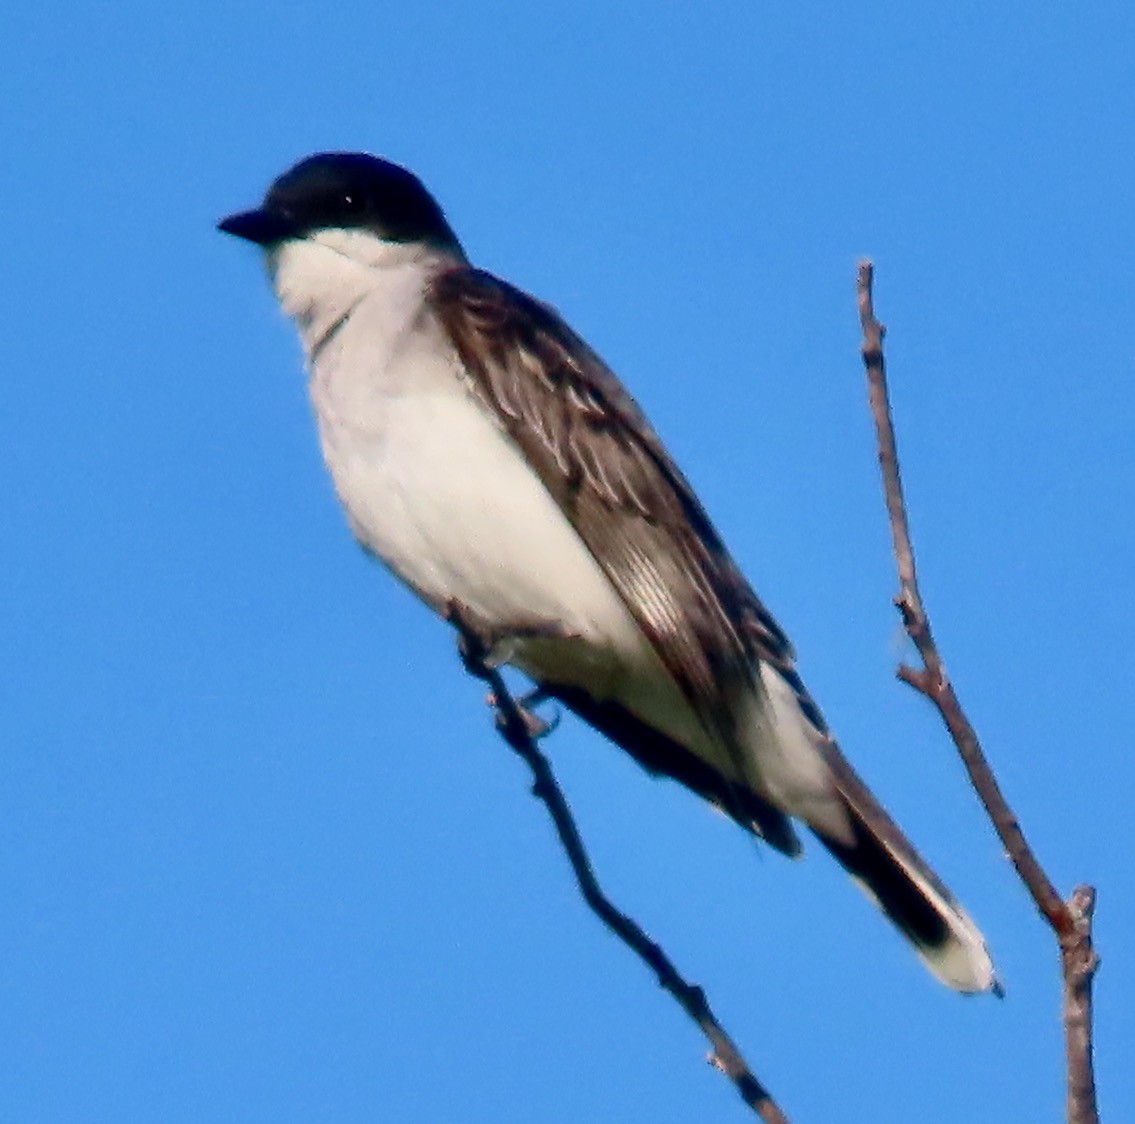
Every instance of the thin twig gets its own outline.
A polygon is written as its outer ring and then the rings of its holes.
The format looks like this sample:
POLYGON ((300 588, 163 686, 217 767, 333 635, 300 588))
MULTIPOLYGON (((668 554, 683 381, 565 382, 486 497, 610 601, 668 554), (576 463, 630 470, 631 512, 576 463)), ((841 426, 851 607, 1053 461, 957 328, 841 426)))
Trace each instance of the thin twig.
POLYGON ((916 568, 899 468, 883 351, 884 328, 873 314, 873 263, 862 261, 857 272, 858 308, 863 335, 862 354, 867 374, 870 405, 876 428, 879 460, 900 585, 895 601, 906 631, 922 659, 922 669, 900 666, 897 676, 929 699, 937 708, 955 744, 972 783, 1008 855, 1038 909, 1058 938, 1064 982, 1063 1016, 1067 1066, 1067 1119, 1070 1124, 1095 1124, 1098 1120, 1093 1069, 1092 1026, 1092 981, 1099 962, 1093 949, 1091 929, 1096 890, 1078 885, 1067 902, 1063 901, 1033 852, 988 763, 976 733, 965 714, 945 670, 918 587, 916 568))
POLYGON ((666 954, 636 923, 612 904, 600 887, 573 816, 546 757, 535 743, 543 728, 539 720, 512 697, 498 669, 490 665, 488 647, 459 604, 451 603, 447 615, 459 633, 462 658, 468 672, 489 685, 498 731, 504 740, 528 765, 534 777, 533 794, 545 805, 570 863, 583 898, 597 917, 657 975, 660 985, 671 994, 707 1037, 713 1049, 707 1060, 733 1082, 742 1099, 765 1124, 788 1124, 788 1119, 753 1073, 741 1054, 713 1014, 702 989, 684 980, 666 954))

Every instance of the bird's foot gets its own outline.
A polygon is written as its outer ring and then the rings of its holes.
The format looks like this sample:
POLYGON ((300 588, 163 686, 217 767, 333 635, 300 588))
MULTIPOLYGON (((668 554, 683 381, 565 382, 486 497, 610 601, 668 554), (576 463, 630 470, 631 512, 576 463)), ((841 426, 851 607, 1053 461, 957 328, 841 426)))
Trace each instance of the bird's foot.
MULTIPOLYGON (((560 723, 562 715, 558 710, 548 719, 543 718, 532 709, 550 698, 547 692, 542 686, 536 686, 532 690, 512 699, 513 704, 524 722, 528 735, 534 740, 538 740, 552 733, 560 723)), ((500 712, 500 707, 495 693, 490 692, 487 698, 488 704, 500 712)))
POLYGON ((510 707, 520 719, 528 737, 536 741, 553 732, 561 721, 559 712, 547 721, 534 712, 534 708, 549 698, 547 691, 539 685, 515 699, 509 695, 499 669, 500 664, 507 661, 507 653, 513 641, 522 638, 563 638, 569 635, 560 625, 526 624, 498 631, 490 631, 478 625, 469 609, 456 599, 452 599, 444 606, 443 615, 458 631, 458 654, 468 674, 489 683, 492 689, 485 700, 496 712, 498 726, 509 722, 507 711, 510 707))

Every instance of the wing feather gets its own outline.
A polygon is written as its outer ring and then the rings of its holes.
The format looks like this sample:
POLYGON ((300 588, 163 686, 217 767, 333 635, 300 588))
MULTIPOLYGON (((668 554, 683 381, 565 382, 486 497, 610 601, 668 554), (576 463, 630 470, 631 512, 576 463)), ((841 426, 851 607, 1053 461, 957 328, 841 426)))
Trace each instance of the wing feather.
MULTIPOLYGON (((792 684, 811 719, 823 731, 823 720, 795 673, 790 642, 743 578, 690 486, 629 394, 597 355, 551 309, 484 271, 461 266, 438 275, 427 296, 455 345, 475 393, 497 417, 568 517, 706 727, 736 754, 731 704, 740 689, 759 690, 759 660, 773 664, 792 684)), ((738 759, 741 775, 751 778, 751 767, 738 759)))

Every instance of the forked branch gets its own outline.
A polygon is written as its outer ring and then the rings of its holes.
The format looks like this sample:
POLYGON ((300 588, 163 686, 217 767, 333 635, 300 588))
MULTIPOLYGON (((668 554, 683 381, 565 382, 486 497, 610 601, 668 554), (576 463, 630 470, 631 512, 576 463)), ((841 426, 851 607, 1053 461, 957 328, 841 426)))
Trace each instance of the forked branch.
POLYGON ((1070 1124, 1096 1124, 1098 1119, 1093 1068, 1092 1029, 1092 981, 1099 962, 1092 945, 1092 918, 1096 891, 1091 886, 1078 886, 1064 902, 1037 859, 1003 793, 949 679, 936 644, 918 586, 914 556, 900 474, 883 350, 884 327, 875 317, 873 305, 873 264, 866 260, 859 265, 857 277, 858 308, 863 335, 862 354, 867 373, 869 398, 877 436, 878 454, 899 579, 899 591, 895 599, 905 629, 921 657, 922 667, 899 666, 898 677, 924 695, 938 710, 956 746, 974 788, 1023 884, 1056 936, 1060 948, 1064 987, 1063 1015, 1067 1072, 1067 1119, 1070 1124))

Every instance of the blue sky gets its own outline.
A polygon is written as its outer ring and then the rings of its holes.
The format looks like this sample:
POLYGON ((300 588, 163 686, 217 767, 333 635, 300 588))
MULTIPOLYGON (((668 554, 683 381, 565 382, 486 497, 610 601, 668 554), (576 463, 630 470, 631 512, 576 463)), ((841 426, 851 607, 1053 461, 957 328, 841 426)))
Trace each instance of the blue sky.
POLYGON ((1106 1117, 1135 1116, 1135 875, 1131 855, 1135 426, 1133 233, 1135 15, 1129 5, 870 5, 438 4, 84 6, 47 2, 0 15, 0 200, 4 215, 3 407, 0 416, 6 639, 0 651, 0 1121, 692 1121, 745 1118, 693 1028, 581 905, 523 770, 498 741, 444 629, 352 545, 319 461, 294 340, 249 249, 213 233, 217 217, 254 202, 277 171, 314 149, 367 148, 414 167, 440 198, 474 259, 555 304, 624 377, 686 470, 757 588, 796 640, 804 674, 849 754, 985 928, 1010 997, 964 1001, 938 986, 816 847, 797 865, 765 852, 674 784, 655 782, 573 720, 547 744, 608 888, 708 991, 755 1067, 797 1121, 1057 1120, 1063 1099, 1055 951, 978 811, 934 714, 891 674, 904 649, 889 602, 895 586, 859 361, 852 284, 857 256, 874 256, 923 587, 951 672, 1022 819, 1058 885, 1099 884, 1099 1070, 1106 1117))

